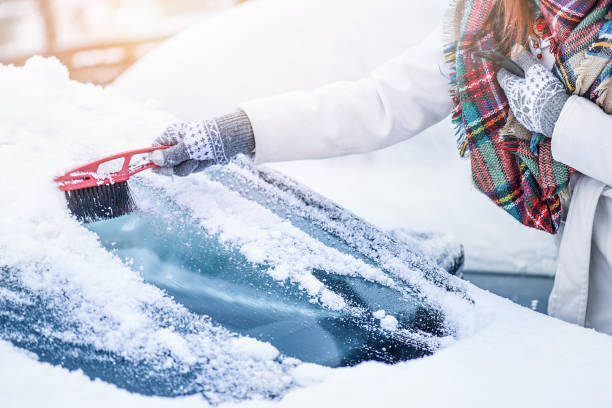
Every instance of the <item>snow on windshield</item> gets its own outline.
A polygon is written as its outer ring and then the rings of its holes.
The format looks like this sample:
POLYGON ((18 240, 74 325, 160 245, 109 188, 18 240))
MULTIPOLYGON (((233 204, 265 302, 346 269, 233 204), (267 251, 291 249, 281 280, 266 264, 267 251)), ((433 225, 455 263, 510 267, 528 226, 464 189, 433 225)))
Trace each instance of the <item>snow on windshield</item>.
MULTIPOLYGON (((146 218, 127 218, 91 226, 80 225, 67 213, 65 198, 51 180, 71 167, 120 151, 146 146, 175 118, 152 106, 143 106, 110 90, 69 81, 67 71, 57 61, 34 58, 24 68, 0 67, 2 121, 0 125, 0 190, 3 218, 0 233, 0 336, 48 361, 95 377, 101 370, 107 373, 103 378, 131 391, 168 396, 202 393, 211 403, 257 397, 276 398, 296 384, 290 373, 300 362, 272 345, 241 334, 267 339, 264 332, 220 325, 223 319, 198 309, 188 291, 201 287, 200 296, 212 282, 208 280, 181 281, 180 269, 161 274, 146 266, 155 256, 174 255, 197 244, 195 228, 219 241, 218 263, 232 262, 265 282, 260 288, 231 287, 237 290, 228 301, 310 318, 314 315, 347 322, 347 330, 367 330, 379 337, 433 349, 471 332, 473 323, 472 306, 462 284, 447 276, 433 257, 389 237, 310 193, 305 195, 293 182, 267 170, 260 174, 245 161, 192 178, 169 180, 148 173, 135 182, 146 218), (145 254, 137 244, 150 228, 162 226, 166 232, 168 246, 145 254), (430 318, 419 310, 440 311, 443 327, 433 337, 423 331, 430 318), (399 301, 374 311, 366 300, 374 289, 399 301), (292 309, 280 304, 286 291, 295 290, 296 303, 292 309), (339 288, 350 286, 364 298, 347 298, 339 288), (172 217, 177 216, 184 225, 177 229, 172 217)), ((217 268, 210 257, 184 261, 194 268, 217 268)), ((223 298, 223 293, 209 291, 210 299, 223 298)), ((330 365, 351 364, 338 357, 330 365)), ((150 265, 164 266, 162 261, 150 265)))

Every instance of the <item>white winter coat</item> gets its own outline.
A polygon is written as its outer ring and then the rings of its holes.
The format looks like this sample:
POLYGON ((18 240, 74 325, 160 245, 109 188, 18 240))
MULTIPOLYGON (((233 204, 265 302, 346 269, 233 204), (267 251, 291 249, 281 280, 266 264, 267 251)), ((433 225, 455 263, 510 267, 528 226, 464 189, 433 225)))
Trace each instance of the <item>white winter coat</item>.
MULTIPOLYGON (((451 108, 442 45, 441 30, 437 29, 423 42, 373 71, 370 77, 354 82, 339 82, 308 92, 295 92, 244 103, 240 107, 248 116, 253 127, 256 141, 255 160, 260 163, 301 159, 317 159, 376 150, 410 138, 447 117, 451 108)), ((589 326, 612 335, 612 188, 612 131, 612 117, 585 98, 571 96, 563 109, 552 138, 553 157, 581 172, 572 178, 572 198, 562 236, 556 278, 549 304, 549 314, 572 323, 589 326)))

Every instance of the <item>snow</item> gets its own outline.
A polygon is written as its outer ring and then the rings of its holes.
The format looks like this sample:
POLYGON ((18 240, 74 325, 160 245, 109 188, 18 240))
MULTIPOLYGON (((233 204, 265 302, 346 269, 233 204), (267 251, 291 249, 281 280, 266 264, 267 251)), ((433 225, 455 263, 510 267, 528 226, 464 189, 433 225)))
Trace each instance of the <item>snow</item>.
MULTIPOLYGON (((291 90, 308 90, 339 80, 354 80, 364 77, 374 68, 424 37, 441 20, 447 1, 362 0, 357 4, 348 0, 256 0, 223 13, 176 36, 138 62, 115 82, 114 88, 143 101, 154 100, 179 118, 195 120, 231 112, 243 101, 291 90)), ((465 246, 466 269, 553 275, 556 261, 556 250, 553 237, 541 232, 525 228, 472 187, 469 161, 459 159, 450 120, 446 120, 413 139, 375 153, 326 160, 280 163, 273 166, 383 229, 394 230, 400 228, 450 234, 465 246)))
POLYGON ((109 90, 69 81, 66 69, 55 60, 33 58, 22 68, 0 67, 0 86, 6 91, 0 99, 3 120, 0 126, 0 170, 3 175, 0 185, 4 215, 0 232, 0 279, 4 293, 0 300, 0 330, 4 339, 37 350, 48 359, 71 359, 62 347, 74 347, 75 359, 83 348, 95 351, 81 358, 102 362, 106 359, 114 360, 125 377, 118 380, 126 384, 157 384, 154 392, 159 395, 176 396, 200 393, 212 402, 249 397, 278 395, 293 385, 288 371, 295 366, 279 359, 264 359, 233 353, 229 346, 238 336, 212 323, 207 317, 194 315, 157 288, 144 282, 141 276, 115 255, 104 250, 94 233, 89 231, 69 216, 64 196, 51 181, 53 177, 86 160, 137 146, 145 146, 174 118, 160 111, 149 109, 109 90), (166 380, 171 373, 193 376, 179 390, 166 380), (49 340, 39 344, 32 333, 38 333, 49 340), (149 378, 143 376, 142 370, 150 371, 149 378))
MULTIPOLYGON (((390 1, 363 0, 360 7, 345 7, 349 0, 330 3, 319 0, 266 0, 233 10, 182 38, 209 30, 218 36, 200 36, 198 45, 210 59, 210 72, 202 69, 200 86, 209 92, 163 80, 172 58, 159 65, 159 77, 152 82, 144 73, 147 61, 128 75, 141 78, 152 93, 181 88, 186 99, 163 97, 144 105, 117 92, 127 90, 128 76, 113 90, 70 82, 65 69, 57 61, 34 58, 24 68, 0 67, 0 172, 1 220, 0 237, 0 330, 14 342, 30 341, 7 329, 9 324, 32 323, 50 346, 67 341, 91 346, 130 361, 143 362, 154 384, 163 370, 190 374, 189 390, 175 390, 174 398, 145 397, 91 378, 81 370, 72 371, 39 361, 33 355, 0 340, 0 406, 107 406, 188 407, 219 403, 249 407, 376 406, 383 405, 512 407, 516 406, 607 407, 612 402, 612 369, 612 338, 546 317, 465 284, 474 305, 457 295, 427 286, 402 258, 390 252, 381 260, 394 274, 389 278, 359 259, 319 243, 287 224, 279 217, 203 175, 169 183, 149 174, 143 181, 160 187, 180 204, 191 208, 203 224, 253 262, 278 264, 270 270, 275 280, 292 279, 328 309, 343 308, 333 293, 325 292, 308 269, 330 262, 339 273, 353 273, 371 281, 414 280, 447 312, 459 340, 441 341, 443 347, 432 356, 393 365, 367 363, 351 368, 330 369, 282 357, 272 345, 236 335, 192 313, 143 279, 129 264, 103 248, 96 234, 70 219, 63 196, 49 180, 69 168, 106 154, 149 144, 169 123, 181 117, 222 113, 245 97, 282 90, 274 87, 314 86, 335 76, 357 76, 394 51, 394 37, 408 43, 414 39, 394 35, 400 28, 417 32, 423 25, 408 25, 415 7, 432 11, 441 5, 390 1), (302 38, 289 60, 300 66, 302 52, 338 51, 337 58, 350 61, 351 72, 310 64, 311 75, 297 78, 289 63, 268 73, 279 82, 259 76, 274 59, 252 59, 252 87, 227 88, 234 70, 247 69, 231 62, 239 40, 254 53, 263 51, 245 45, 247 29, 254 39, 267 33, 285 49, 290 38, 272 31, 275 26, 302 38), (304 16, 315 12, 322 18, 316 32, 323 36, 332 23, 343 42, 320 41, 304 16), (304 259, 276 253, 279 247, 296 246, 308 254, 304 259), (358 59, 347 44, 363 41, 369 61, 358 59), (385 40, 377 48, 375 21, 386 21, 385 40), (340 20, 359 31, 342 31, 340 20), (231 221, 254 219, 244 228, 231 221), (334 12, 356 10, 337 20, 334 12), (281 402, 267 400, 271 395, 283 395, 281 402), (225 66, 227 77, 213 70, 225 66), (257 241, 263 233, 269 246, 257 241), (181 103, 192 110, 179 113, 181 103), (42 311, 61 312, 46 316, 42 311)), ((490 204, 469 195, 451 208, 429 188, 434 198, 407 207, 405 194, 397 194, 397 186, 406 184, 400 173, 429 174, 433 152, 449 159, 439 174, 431 174, 412 187, 410 194, 465 171, 464 162, 450 161, 451 149, 441 126, 398 150, 313 164, 297 163, 302 180, 319 177, 332 181, 312 183, 320 193, 331 189, 335 199, 382 225, 450 231, 467 246, 470 265, 528 270, 533 257, 540 257, 538 272, 554 259, 536 235, 504 225, 490 204), (336 181, 350 173, 374 195, 355 195, 355 184, 336 181), (377 175, 386 174, 375 182, 390 193, 370 187, 377 175), (479 224, 463 213, 477 210, 479 224), (391 197, 392 192, 404 199, 403 207, 391 197)), ((386 305, 375 316, 387 330, 395 330, 397 317, 386 305)), ((467 187, 458 183, 457 194, 467 194, 467 187)), ((125 372, 139 380, 143 372, 125 372)), ((433 268, 432 260, 419 265, 433 268)), ((232 174, 241 175, 236 163, 232 174)))
POLYGON ((279 356, 279 351, 271 345, 269 343, 261 342, 255 339, 243 337, 244 338, 238 338, 233 340, 230 347, 236 354, 251 358, 263 360, 273 360, 279 356))
POLYGON ((378 310, 373 314, 375 318, 379 319, 383 319, 385 317, 386 313, 384 310, 378 310))
POLYGON ((398 322, 396 318, 392 316, 385 316, 381 321, 381 327, 386 330, 392 331, 396 330, 398 326, 398 322))
POLYGON ((397 329, 398 325, 398 321, 395 317, 391 315, 387 315, 385 311, 384 310, 380 310, 374 313, 374 317, 379 320, 380 320, 381 327, 385 330, 393 331, 397 329))
MULTIPOLYGON (((291 372, 300 387, 285 396, 281 403, 254 401, 225 405, 246 408, 331 406, 372 407, 384 404, 413 406, 496 407, 534 406, 549 407, 608 407, 612 399, 612 391, 609 387, 612 376, 608 366, 612 358, 610 337, 550 319, 486 294, 481 294, 477 300, 484 309, 494 310, 494 321, 479 330, 477 334, 429 357, 393 365, 370 363, 347 369, 331 369, 309 364, 300 365, 291 372)), ((72 372, 35 361, 32 357, 0 340, 0 359, 3 363, 0 369, 0 403, 4 406, 36 406, 57 407, 73 406, 104 407, 111 405, 141 407, 202 407, 208 405, 199 397, 169 399, 144 397, 130 393, 100 381, 91 381, 80 372, 72 372)))
POLYGON ((0 340, 0 360, 2 364, 0 371, 0 404, 4 407, 31 407, 42 406, 52 408, 64 408, 68 406, 85 406, 95 408, 107 408, 119 402, 123 406, 129 406, 134 408, 199 407, 205 407, 209 405, 199 396, 169 399, 161 398, 149 398, 127 392, 100 380, 92 381, 80 372, 72 372, 44 363, 39 363, 34 357, 0 340))
MULTIPOLYGON (((610 337, 565 324, 518 307, 498 298, 483 296, 476 299, 482 306, 496 311, 495 320, 471 337, 430 357, 389 366, 375 363, 366 363, 350 369, 336 369, 325 377, 325 381, 289 393, 283 400, 282 406, 303 408, 319 406, 375 407, 384 405, 418 407, 518 407, 609 407, 612 400, 612 391, 609 386, 612 375, 608 367, 611 360, 610 337)), ((240 406, 251 408, 273 407, 279 405, 260 402, 248 402, 240 406)))

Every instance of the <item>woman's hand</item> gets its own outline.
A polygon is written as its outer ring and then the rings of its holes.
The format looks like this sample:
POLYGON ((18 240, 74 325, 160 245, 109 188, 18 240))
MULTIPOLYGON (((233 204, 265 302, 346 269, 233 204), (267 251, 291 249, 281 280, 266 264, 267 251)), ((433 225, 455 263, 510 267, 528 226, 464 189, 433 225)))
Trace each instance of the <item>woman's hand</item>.
POLYGON ((153 146, 173 146, 167 149, 154 151, 150 156, 151 161, 162 168, 158 173, 163 174, 171 174, 183 177, 195 172, 199 172, 212 165, 228 163, 230 158, 240 153, 249 154, 254 151, 254 135, 248 117, 242 111, 210 120, 177 123, 169 126, 162 135, 155 139, 153 146))
POLYGON ((515 62, 521 66, 525 72, 525 78, 518 77, 503 69, 498 72, 497 78, 500 85, 504 90, 511 109, 518 121, 530 131, 543 134, 548 137, 552 137, 555 125, 568 98, 564 88, 560 81, 531 55, 528 51, 525 50, 515 58, 515 62))
POLYGON ((205 121, 190 122, 176 123, 169 126, 162 135, 155 139, 153 146, 173 146, 164 150, 158 150, 153 152, 150 157, 151 161, 160 167, 169 169, 172 171, 160 171, 161 174, 171 174, 183 177, 195 172, 200 171, 213 164, 220 163, 225 163, 229 160, 222 149, 219 155, 215 155, 213 151, 213 142, 212 129, 215 125, 205 121))

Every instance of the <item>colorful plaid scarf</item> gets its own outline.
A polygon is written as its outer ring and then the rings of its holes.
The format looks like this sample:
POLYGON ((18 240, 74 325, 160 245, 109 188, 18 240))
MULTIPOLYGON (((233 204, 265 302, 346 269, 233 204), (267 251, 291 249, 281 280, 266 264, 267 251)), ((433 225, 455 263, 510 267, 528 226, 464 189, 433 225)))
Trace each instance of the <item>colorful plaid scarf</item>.
MULTIPOLYGON (((560 194, 568 185, 572 169, 554 160, 551 151, 551 140, 540 135, 530 135, 530 141, 514 136, 522 131, 507 132, 506 124, 521 127, 511 115, 506 98, 496 79, 496 68, 493 63, 472 55, 472 51, 498 49, 502 48, 499 15, 497 11, 498 2, 491 0, 466 0, 461 21, 449 20, 447 33, 460 33, 444 50, 451 72, 451 96, 454 104, 452 118, 457 130, 459 149, 462 156, 469 150, 474 184, 494 202, 525 225, 554 234, 558 231, 562 215, 560 194)), ((612 68, 610 37, 605 33, 611 26, 605 23, 612 18, 612 0, 540 0, 538 4, 543 17, 554 35, 556 62, 553 72, 564 84, 568 93, 580 94, 604 106, 608 98, 612 98, 610 83, 612 68)))

